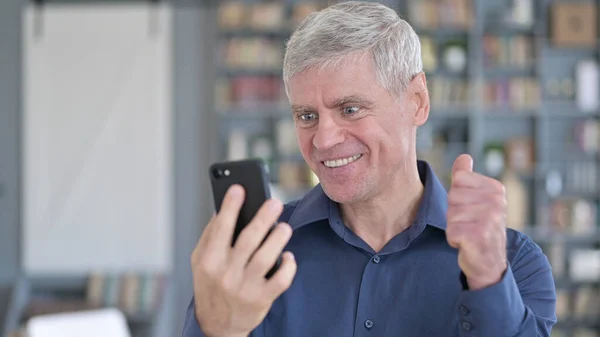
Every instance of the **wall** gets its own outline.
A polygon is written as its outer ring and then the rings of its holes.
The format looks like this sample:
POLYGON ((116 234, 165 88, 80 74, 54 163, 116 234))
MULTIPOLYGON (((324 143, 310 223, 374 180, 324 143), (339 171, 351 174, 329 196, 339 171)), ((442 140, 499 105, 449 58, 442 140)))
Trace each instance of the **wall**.
POLYGON ((20 37, 20 10, 21 0, 1 0, 0 5, 0 156, 0 283, 12 282, 18 274, 19 266, 19 247, 20 181, 19 147, 20 139, 19 125, 20 93, 20 75, 19 71, 21 58, 20 37))
POLYGON ((214 54, 216 41, 216 6, 204 4, 200 6, 189 1, 176 1, 177 5, 174 11, 174 55, 175 69, 174 88, 175 120, 174 128, 175 144, 175 201, 174 210, 176 227, 175 232, 175 265, 174 332, 170 336, 180 336, 186 309, 192 295, 192 283, 189 259, 191 251, 196 244, 203 228, 213 212, 213 207, 207 173, 209 165, 217 155, 215 146, 217 137, 216 118, 213 112, 213 107, 215 68, 214 54))
MULTIPOLYGON (((205 173, 212 159, 216 157, 216 149, 207 144, 215 143, 214 117, 212 111, 212 81, 214 69, 213 59, 215 28, 215 6, 191 0, 175 1, 174 21, 174 107, 175 167, 174 171, 175 261, 175 273, 166 312, 171 318, 160 335, 179 336, 186 309, 192 293, 192 288, 189 255, 212 211, 212 203, 209 197, 209 188, 205 173)), ((18 276, 20 267, 19 248, 20 180, 20 89, 21 49, 20 45, 21 31, 21 8, 26 0, 1 0, 0 5, 0 192, 0 282, 10 282, 18 276)))

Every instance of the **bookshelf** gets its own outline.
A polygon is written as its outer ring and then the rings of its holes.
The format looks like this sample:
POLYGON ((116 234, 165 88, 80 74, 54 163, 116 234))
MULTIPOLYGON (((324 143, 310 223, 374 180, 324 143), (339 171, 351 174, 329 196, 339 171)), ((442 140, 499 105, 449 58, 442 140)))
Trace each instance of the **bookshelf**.
POLYGON ((8 299, 3 317, 6 317, 4 331, 7 337, 26 337, 25 326, 29 319, 39 315, 92 310, 102 308, 117 308, 122 311, 125 316, 132 337, 145 337, 158 336, 166 289, 166 277, 160 274, 141 272, 128 272, 126 273, 98 273, 83 277, 43 277, 21 278, 11 287, 4 290, 7 294, 0 293, 8 299))
MULTIPOLYGON (((509 202, 509 225, 530 235, 550 258, 557 285, 559 321, 552 336, 587 336, 600 332, 600 293, 600 110, 598 106, 600 90, 582 74, 594 68, 600 57, 596 18, 598 1, 524 0, 397 0, 385 2, 412 24, 421 39, 423 59, 432 103, 430 119, 418 132, 418 156, 428 161, 448 187, 451 164, 459 153, 468 152, 474 157, 476 170, 505 182, 509 202), (581 23, 579 32, 569 31, 568 20, 574 18, 581 23)), ((220 6, 219 88, 216 111, 220 117, 222 159, 232 156, 231 143, 243 143, 250 138, 270 144, 270 150, 257 151, 270 162, 274 183, 278 185, 283 171, 283 189, 286 201, 299 196, 315 182, 292 168, 303 166, 302 158, 294 149, 294 131, 281 81, 281 61, 285 40, 303 15, 326 5, 326 1, 225 1, 220 6), (243 66, 227 57, 227 51, 244 57, 243 66), (267 14, 257 21, 257 8, 267 14)), ((232 155, 253 155, 257 152, 246 149, 232 155)))

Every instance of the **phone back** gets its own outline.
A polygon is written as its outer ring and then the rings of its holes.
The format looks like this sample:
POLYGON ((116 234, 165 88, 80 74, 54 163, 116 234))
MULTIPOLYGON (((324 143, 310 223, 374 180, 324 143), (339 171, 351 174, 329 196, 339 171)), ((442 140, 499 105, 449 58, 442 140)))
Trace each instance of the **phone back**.
POLYGON ((230 186, 234 184, 240 184, 245 190, 245 200, 239 214, 232 242, 232 246, 242 229, 249 223, 266 200, 270 198, 270 193, 268 175, 265 163, 259 159, 246 159, 248 160, 231 161, 216 163, 210 166, 210 173, 214 202, 216 211, 219 212, 225 195, 230 186))

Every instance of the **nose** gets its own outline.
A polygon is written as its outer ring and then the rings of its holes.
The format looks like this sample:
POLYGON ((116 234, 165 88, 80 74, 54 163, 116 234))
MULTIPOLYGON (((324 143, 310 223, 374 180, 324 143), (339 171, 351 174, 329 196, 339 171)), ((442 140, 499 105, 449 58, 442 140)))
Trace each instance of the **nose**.
POLYGON ((335 120, 326 114, 320 114, 316 132, 313 138, 313 145, 316 149, 321 150, 327 150, 344 141, 344 133, 342 128, 337 124, 335 120))

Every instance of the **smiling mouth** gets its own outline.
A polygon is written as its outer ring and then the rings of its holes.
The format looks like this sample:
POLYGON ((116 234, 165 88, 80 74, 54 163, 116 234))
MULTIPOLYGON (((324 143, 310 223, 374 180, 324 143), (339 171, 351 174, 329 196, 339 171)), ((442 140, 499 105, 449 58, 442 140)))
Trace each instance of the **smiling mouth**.
POLYGON ((344 166, 349 164, 355 161, 361 157, 362 157, 362 154, 358 154, 351 157, 346 158, 342 159, 332 160, 328 160, 323 162, 324 165, 329 168, 335 168, 344 166))

